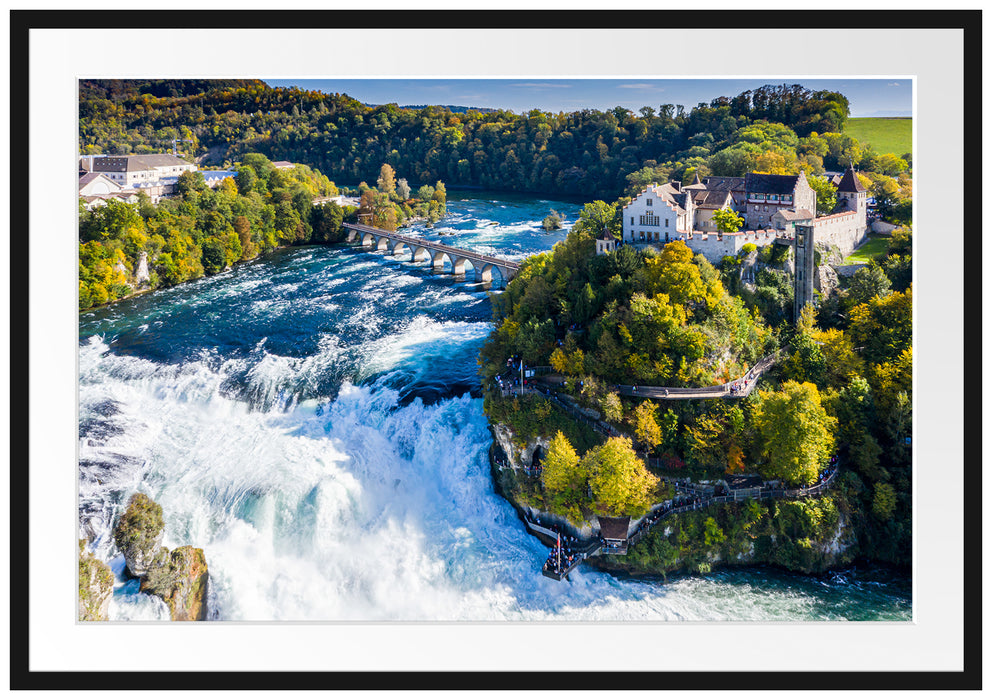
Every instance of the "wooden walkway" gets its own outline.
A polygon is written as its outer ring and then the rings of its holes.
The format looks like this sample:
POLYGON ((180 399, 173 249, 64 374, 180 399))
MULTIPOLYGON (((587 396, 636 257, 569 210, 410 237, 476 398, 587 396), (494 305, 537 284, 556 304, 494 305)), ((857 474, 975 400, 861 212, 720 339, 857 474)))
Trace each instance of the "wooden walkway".
MULTIPOLYGON (((776 352, 761 359, 740 377, 720 385, 705 387, 677 387, 630 385, 611 385, 618 394, 640 398, 666 400, 692 400, 716 398, 745 398, 750 395, 761 376, 778 361, 779 356, 776 352)), ((519 383, 518 370, 510 370, 497 377, 503 397, 517 393, 538 393, 552 396, 534 385, 543 384, 550 386, 560 385, 562 381, 554 382, 550 376, 556 371, 550 366, 525 367, 523 371, 533 373, 526 379, 527 383, 521 387, 519 383)))
MULTIPOLYGON (((708 490, 703 485, 681 480, 664 480, 685 495, 661 505, 641 521, 633 533, 627 537, 627 546, 634 546, 656 525, 673 515, 699 510, 716 504, 752 500, 765 500, 806 498, 820 495, 831 487, 840 471, 839 463, 822 472, 819 483, 810 486, 791 489, 766 487, 747 490, 747 494, 739 493, 719 495, 706 495, 708 490)), ((572 559, 559 568, 553 548, 542 568, 542 575, 561 581, 583 561, 591 556, 613 553, 599 540, 585 540, 569 545, 572 559)), ((524 517, 525 526, 532 532, 553 538, 559 534, 556 530, 542 526, 524 517)))

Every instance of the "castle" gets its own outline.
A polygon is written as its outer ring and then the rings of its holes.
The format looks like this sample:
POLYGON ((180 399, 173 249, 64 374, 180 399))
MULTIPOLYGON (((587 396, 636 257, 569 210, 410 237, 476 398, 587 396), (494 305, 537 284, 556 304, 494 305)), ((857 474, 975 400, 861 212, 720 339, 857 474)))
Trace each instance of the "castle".
POLYGON ((648 186, 623 208, 623 242, 637 246, 662 245, 673 240, 681 240, 715 264, 725 256, 736 256, 748 242, 760 247, 776 242, 791 242, 798 226, 807 231, 811 227, 817 243, 829 247, 836 246, 844 256, 865 241, 867 229, 867 192, 850 166, 837 184, 837 205, 830 215, 816 216, 816 194, 801 171, 798 175, 775 175, 748 173, 744 178, 711 176, 700 179, 698 174, 692 184, 684 186, 678 181, 648 186), (712 216, 721 209, 731 209, 744 217, 745 231, 720 234, 712 216))

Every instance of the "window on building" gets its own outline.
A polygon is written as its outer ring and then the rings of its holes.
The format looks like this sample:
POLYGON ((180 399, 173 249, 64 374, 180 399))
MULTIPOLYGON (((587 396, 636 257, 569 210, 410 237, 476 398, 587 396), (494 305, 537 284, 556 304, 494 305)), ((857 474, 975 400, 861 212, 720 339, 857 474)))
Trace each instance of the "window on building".
POLYGON ((653 206, 653 200, 651 199, 647 199, 646 201, 646 205, 649 206, 653 206))
POLYGON ((667 217, 665 220, 665 227, 668 228, 670 224, 669 225, 669 220, 667 217))

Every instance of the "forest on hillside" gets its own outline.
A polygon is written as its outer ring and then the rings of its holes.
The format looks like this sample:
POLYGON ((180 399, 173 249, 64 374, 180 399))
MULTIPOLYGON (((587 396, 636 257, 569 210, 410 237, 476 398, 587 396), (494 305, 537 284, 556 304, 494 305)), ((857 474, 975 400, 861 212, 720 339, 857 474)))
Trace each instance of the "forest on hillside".
POLYGON ((249 153, 306 164, 341 184, 373 180, 384 162, 416 183, 446 182, 449 187, 483 187, 497 190, 542 193, 611 200, 654 182, 691 179, 695 174, 737 176, 750 172, 817 175, 852 164, 869 177, 885 216, 893 207, 911 201, 911 154, 882 154, 842 133, 849 112, 848 99, 837 92, 811 91, 799 85, 769 85, 734 96, 718 97, 689 109, 673 103, 642 107, 637 114, 621 106, 605 111, 587 109, 557 114, 533 110, 523 115, 504 110, 454 112, 445 107, 401 108, 394 104, 370 107, 344 94, 269 87, 262 81, 81 81, 79 134, 82 153, 137 153, 166 151, 175 139, 190 139, 190 156, 207 156, 206 162, 231 166, 249 153))

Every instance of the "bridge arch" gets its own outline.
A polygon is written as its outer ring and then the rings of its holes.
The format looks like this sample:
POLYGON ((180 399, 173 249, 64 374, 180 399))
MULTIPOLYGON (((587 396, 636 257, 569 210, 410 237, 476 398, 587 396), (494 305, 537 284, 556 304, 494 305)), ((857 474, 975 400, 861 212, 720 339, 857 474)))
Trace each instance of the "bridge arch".
POLYGON ((452 267, 453 273, 457 276, 464 276, 466 273, 466 264, 472 267, 473 273, 476 272, 475 264, 469 257, 454 255, 456 256, 449 255, 449 259, 453 260, 452 267))
POLYGON ((476 271, 476 280, 480 282, 489 283, 493 283, 493 273, 496 272, 499 278, 500 286, 505 286, 507 282, 505 270, 500 267, 492 263, 487 263, 476 271))
POLYGON ((397 256, 403 254, 407 249, 407 245, 404 241, 387 239, 387 248, 391 254, 397 256))
POLYGON ((431 258, 431 251, 426 247, 422 245, 415 245, 410 247, 412 251, 411 262, 418 263, 426 261, 431 258))

